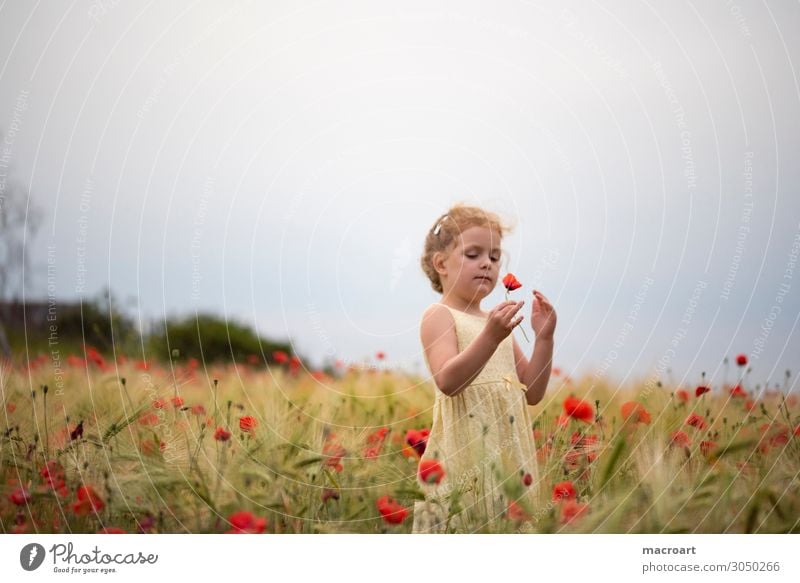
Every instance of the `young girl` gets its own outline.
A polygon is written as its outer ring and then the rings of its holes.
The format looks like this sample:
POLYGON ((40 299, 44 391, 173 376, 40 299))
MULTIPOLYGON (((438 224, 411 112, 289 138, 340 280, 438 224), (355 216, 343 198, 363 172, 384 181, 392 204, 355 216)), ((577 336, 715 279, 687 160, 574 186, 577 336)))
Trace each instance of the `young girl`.
POLYGON ((542 294, 534 289, 531 305, 531 327, 537 337, 530 363, 513 337, 512 330, 524 320, 520 313, 525 301, 504 301, 484 313, 479 303, 493 291, 500 277, 501 237, 511 229, 503 225, 497 215, 480 208, 458 204, 441 217, 427 234, 421 264, 434 289, 443 297, 424 312, 421 322, 421 337, 426 362, 436 386, 431 429, 421 464, 437 460, 445 474, 438 484, 434 478, 421 483, 426 499, 415 503, 412 533, 423 533, 490 531, 501 519, 525 519, 536 503, 534 492, 538 482, 537 458, 528 406, 541 402, 550 376, 556 319, 554 308, 542 294))

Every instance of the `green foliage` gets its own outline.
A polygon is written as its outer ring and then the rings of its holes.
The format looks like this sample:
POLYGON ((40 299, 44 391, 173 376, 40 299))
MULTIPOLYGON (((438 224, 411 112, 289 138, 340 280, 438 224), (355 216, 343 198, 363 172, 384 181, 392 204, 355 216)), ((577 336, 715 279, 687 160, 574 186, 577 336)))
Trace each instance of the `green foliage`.
POLYGON ((226 320, 210 313, 167 319, 148 337, 148 349, 156 359, 181 359, 194 358, 206 362, 244 361, 251 355, 256 355, 261 362, 266 357, 266 362, 273 362, 272 353, 276 350, 282 350, 288 353, 290 349, 287 345, 270 341, 260 337, 247 325, 234 321, 226 320))

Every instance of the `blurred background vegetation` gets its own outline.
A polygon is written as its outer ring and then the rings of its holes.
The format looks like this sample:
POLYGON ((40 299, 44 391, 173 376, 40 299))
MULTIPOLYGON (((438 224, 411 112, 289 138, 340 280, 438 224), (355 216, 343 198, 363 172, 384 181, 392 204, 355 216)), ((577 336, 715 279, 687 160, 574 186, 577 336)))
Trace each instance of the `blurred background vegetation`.
POLYGON ((208 313, 166 317, 160 321, 145 323, 145 330, 140 330, 134 318, 125 312, 110 292, 106 289, 96 296, 80 302, 23 301, 16 299, 0 301, 0 322, 4 328, 8 344, 5 356, 24 361, 57 349, 63 359, 72 354, 82 357, 91 346, 110 361, 119 354, 131 358, 182 361, 193 359, 206 363, 245 362, 252 364, 274 362, 274 352, 282 351, 288 355, 293 354, 289 343, 264 338, 247 324, 208 313))

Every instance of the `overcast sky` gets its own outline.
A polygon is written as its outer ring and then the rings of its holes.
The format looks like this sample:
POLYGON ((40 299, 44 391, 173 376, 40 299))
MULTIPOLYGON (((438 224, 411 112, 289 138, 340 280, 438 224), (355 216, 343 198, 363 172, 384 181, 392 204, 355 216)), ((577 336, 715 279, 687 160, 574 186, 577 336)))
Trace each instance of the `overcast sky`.
MULTIPOLYGON (((800 93, 798 84, 800 5, 796 2, 419 2, 239 2, 149 3, 94 0, 60 5, 7 1, 0 6, 0 129, 3 133, 2 185, 23 184, 46 213, 43 225, 29 245, 36 270, 26 278, 26 298, 46 298, 47 246, 54 246, 58 299, 90 297, 107 285, 142 319, 209 310, 250 323, 270 338, 287 339, 316 366, 329 357, 355 363, 385 350, 388 364, 424 371, 418 324, 423 309, 438 299, 418 265, 424 237, 436 217, 456 201, 472 202, 498 212, 517 227, 504 241, 506 265, 525 284, 516 297, 540 288, 559 312, 554 363, 573 373, 620 381, 670 369, 675 382, 698 383, 701 370, 720 376, 721 358, 743 352, 752 356, 753 382, 782 381, 785 369, 798 367, 800 212, 800 93)), ((486 309, 505 298, 498 288, 482 305, 486 309)))

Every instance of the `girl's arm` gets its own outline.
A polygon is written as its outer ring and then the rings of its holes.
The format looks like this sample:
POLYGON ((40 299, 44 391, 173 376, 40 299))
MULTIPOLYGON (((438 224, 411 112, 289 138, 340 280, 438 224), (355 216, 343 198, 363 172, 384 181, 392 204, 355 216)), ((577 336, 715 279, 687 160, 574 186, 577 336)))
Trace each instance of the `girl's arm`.
POLYGON ((479 374, 499 345, 484 329, 460 354, 458 350, 458 344, 453 317, 445 306, 433 305, 423 315, 420 334, 427 361, 437 387, 446 395, 452 397, 464 390, 479 374))
POLYGON ((526 394, 526 400, 529 405, 536 405, 543 399, 551 373, 554 339, 550 338, 536 338, 533 354, 529 363, 515 339, 513 341, 517 373, 520 381, 528 387, 526 394))

